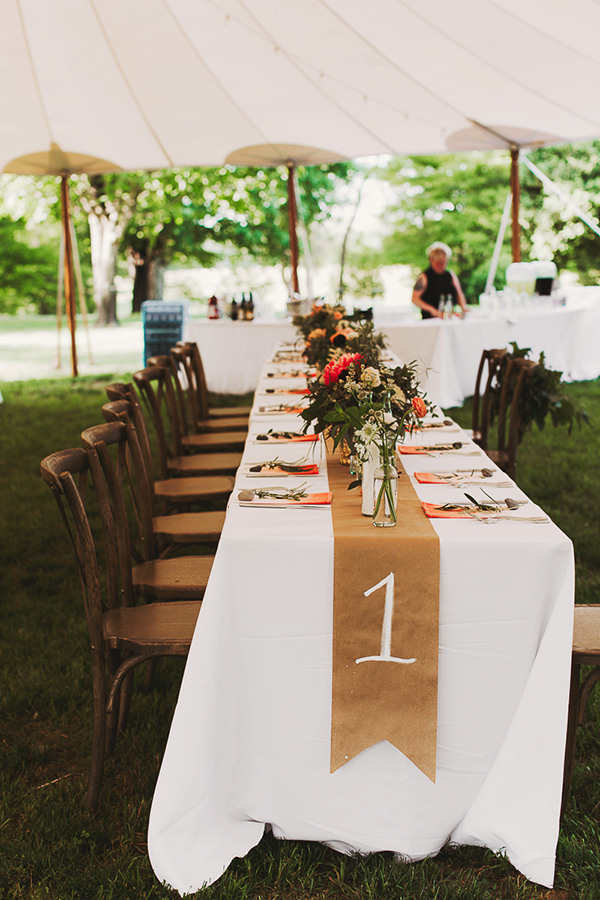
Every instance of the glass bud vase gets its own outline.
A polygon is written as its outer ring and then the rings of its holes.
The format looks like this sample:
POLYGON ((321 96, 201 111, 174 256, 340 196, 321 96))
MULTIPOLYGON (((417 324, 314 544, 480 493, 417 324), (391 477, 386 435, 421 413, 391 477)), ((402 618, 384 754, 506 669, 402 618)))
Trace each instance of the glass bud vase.
POLYGON ((397 522, 398 472, 392 465, 377 467, 373 479, 373 525, 377 527, 386 527, 395 526, 397 522))
POLYGON ((362 515, 372 517, 374 508, 373 501, 373 479, 375 471, 381 466, 381 456, 378 448, 373 442, 368 448, 368 452, 367 459, 362 462, 362 474, 361 478, 362 484, 362 500, 361 509, 362 515))

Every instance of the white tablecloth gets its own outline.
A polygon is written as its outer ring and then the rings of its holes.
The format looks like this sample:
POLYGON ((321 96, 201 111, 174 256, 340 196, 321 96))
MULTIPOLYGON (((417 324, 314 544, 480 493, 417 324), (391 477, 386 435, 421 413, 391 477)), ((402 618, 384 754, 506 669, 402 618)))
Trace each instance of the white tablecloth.
MULTIPOLYGON (((501 523, 491 527, 472 521, 432 520, 440 539, 440 629, 437 780, 434 785, 400 752, 385 741, 371 747, 333 774, 329 772, 333 566, 333 531, 330 511, 241 509, 233 495, 195 634, 155 794, 150 819, 149 852, 156 875, 184 894, 218 878, 235 856, 242 856, 259 841, 268 822, 277 837, 323 841, 344 852, 391 850, 412 861, 435 853, 449 840, 507 852, 513 864, 531 880, 551 886, 558 829, 570 667, 574 582, 572 544, 556 526, 501 523)), ((251 440, 269 427, 291 428, 289 418, 253 417, 244 462, 274 458, 297 460, 307 445, 263 446, 251 440)), ((404 457, 407 472, 486 465, 484 456, 404 457)), ((460 489, 416 485, 421 499, 441 502, 464 497, 460 489)), ((274 399, 261 393, 265 387, 291 386, 270 378, 260 382, 254 409, 274 399)), ((257 480, 239 474, 238 486, 281 484, 283 479, 257 480)), ((488 489, 496 497, 524 498, 516 487, 488 489)), ((310 481, 314 492, 327 488, 325 469, 310 481)), ((531 504, 521 510, 528 515, 540 512, 531 504)))
MULTIPOLYGON (((514 340, 522 347, 531 347, 536 357, 545 351, 547 366, 564 371, 566 380, 590 380, 600 376, 600 289, 582 289, 566 307, 502 313, 495 316, 474 311, 464 320, 444 321, 436 320, 414 321, 376 315, 376 328, 388 336, 391 348, 404 363, 417 359, 423 375, 423 386, 431 400, 446 408, 461 405, 465 398, 473 394, 482 350, 504 347, 514 340)), ((278 341, 294 340, 297 333, 289 320, 273 322, 232 322, 228 320, 191 320, 185 327, 184 338, 198 342, 204 363, 209 390, 221 393, 245 393, 254 390, 263 362, 278 341)))

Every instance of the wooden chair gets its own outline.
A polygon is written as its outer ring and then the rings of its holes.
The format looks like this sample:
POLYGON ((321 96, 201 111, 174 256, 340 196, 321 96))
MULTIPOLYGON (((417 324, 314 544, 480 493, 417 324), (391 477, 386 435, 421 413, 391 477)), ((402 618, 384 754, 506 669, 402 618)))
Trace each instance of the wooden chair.
MULTIPOLYGON (((203 412, 207 408, 200 388, 192 345, 184 344, 170 349, 170 358, 181 416, 186 429, 186 434, 193 433, 244 431, 248 431, 249 414, 203 418, 203 412)), ((155 364, 163 358, 159 357, 148 361, 148 364, 155 364)))
POLYGON ((584 724, 586 709, 591 690, 600 679, 600 605, 575 605, 575 612, 570 692, 561 812, 561 818, 565 811, 569 797, 575 760, 577 728, 584 724), (581 682, 581 665, 592 666, 592 669, 581 682))
POLYGON ((472 423, 472 433, 473 441, 483 449, 487 449, 491 419, 491 411, 490 404, 492 383, 504 356, 509 352, 505 349, 492 349, 483 351, 478 370, 473 400, 472 423), (485 387, 481 396, 481 383, 486 362, 488 367, 485 387))
POLYGON ((522 412, 521 403, 527 383, 537 365, 534 361, 525 359, 510 359, 504 377, 500 399, 498 417, 498 445, 496 450, 486 450, 488 456, 508 474, 510 478, 515 479, 518 448, 522 435, 522 412))
POLYGON ((134 607, 130 566, 118 544, 109 496, 96 452, 72 449, 52 454, 41 462, 41 474, 55 496, 74 548, 80 572, 85 610, 91 645, 93 698, 93 732, 92 755, 85 805, 92 813, 96 809, 101 785, 105 755, 113 750, 118 726, 124 727, 128 709, 133 669, 142 662, 164 656, 187 656, 201 603, 195 602, 159 603, 134 607), (106 577, 101 579, 96 550, 85 507, 87 471, 93 472, 101 515, 106 577), (79 475, 79 489, 73 478, 79 475))
MULTIPOLYGON (((116 532, 121 546, 129 548, 130 560, 134 563, 131 576, 134 589, 148 598, 165 600, 182 599, 201 599, 204 594, 214 559, 214 555, 166 558, 158 553, 156 530, 169 541, 165 555, 174 543, 181 543, 188 536, 185 532, 185 520, 178 532, 175 526, 170 527, 162 523, 155 527, 145 467, 136 434, 130 423, 114 422, 103 424, 86 429, 81 436, 84 449, 96 453, 109 489, 114 515, 116 532), (129 487, 130 506, 137 526, 136 540, 132 540, 124 488, 126 482, 129 487), (112 458, 108 447, 115 447, 116 463, 112 458)), ((96 473, 92 469, 92 476, 96 485, 96 473)))
POLYGON ((178 406, 171 368, 169 364, 162 366, 152 366, 134 373, 133 378, 153 422, 159 443, 165 444, 170 459, 169 468, 176 468, 180 470, 179 474, 193 474, 193 463, 189 464, 191 468, 182 470, 181 459, 189 452, 197 456, 209 453, 224 453, 226 459, 228 450, 232 466, 238 468, 247 435, 243 430, 229 433, 185 434, 178 406), (170 437, 170 445, 166 443, 168 433, 170 437))
MULTIPOLYGON (((165 480, 172 478, 177 480, 185 476, 216 479, 220 476, 234 476, 241 462, 242 452, 218 452, 186 455, 176 450, 180 447, 178 423, 178 419, 175 420, 176 433, 174 438, 171 428, 171 421, 163 399, 163 393, 160 389, 155 393, 151 379, 146 388, 146 395, 140 391, 145 400, 145 413, 142 409, 136 386, 132 384, 127 385, 113 384, 107 388, 107 394, 111 400, 127 400, 138 407, 145 422, 151 421, 157 447, 160 479, 165 480)), ((225 482, 222 478, 214 483, 215 490, 220 487, 221 496, 225 488, 228 495, 233 488, 233 478, 229 477, 225 482)), ((158 368, 159 373, 165 371, 158 368)), ((139 426, 134 419, 134 425, 139 426)))
POLYGON ((199 407, 198 412, 199 421, 245 416, 249 416, 252 407, 225 407, 217 408, 209 406, 207 384, 200 351, 196 342, 181 342, 177 345, 182 347, 191 359, 191 365, 194 371, 194 382, 196 386, 199 407))
POLYGON ((135 408, 126 400, 115 400, 102 406, 102 414, 106 422, 122 422, 126 425, 128 434, 134 432, 140 446, 146 479, 146 487, 152 518, 152 524, 155 540, 167 542, 167 550, 160 555, 164 556, 175 543, 210 543, 218 541, 225 522, 225 510, 211 510, 207 512, 189 512, 166 515, 157 515, 157 500, 165 501, 165 513, 181 504, 179 490, 174 492, 169 489, 174 485, 180 489, 182 483, 187 492, 184 504, 205 502, 213 499, 213 495, 205 491, 206 478, 184 478, 155 482, 152 478, 152 457, 143 419, 140 411, 141 420, 136 421, 135 408))

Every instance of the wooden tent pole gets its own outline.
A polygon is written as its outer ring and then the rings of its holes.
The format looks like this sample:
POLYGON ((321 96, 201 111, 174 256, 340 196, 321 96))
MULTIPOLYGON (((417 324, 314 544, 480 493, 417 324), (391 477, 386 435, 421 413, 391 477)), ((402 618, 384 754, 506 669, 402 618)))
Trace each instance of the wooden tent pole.
POLYGON ((89 324, 86 306, 85 292, 83 282, 81 266, 75 229, 72 217, 70 217, 70 221, 74 266, 80 311, 86 336, 89 361, 90 365, 94 364, 89 328, 89 324))
POLYGON ((300 294, 298 275, 298 250, 297 227, 297 212, 295 188, 295 167, 293 163, 287 163, 288 173, 287 190, 288 198, 288 218, 289 236, 293 291, 296 295, 300 294))
POLYGON ((78 375, 77 364, 77 356, 75 336, 76 322, 75 316, 76 306, 74 280, 73 253, 71 237, 68 188, 68 175, 61 175, 61 202, 62 224, 64 239, 65 258, 64 273, 65 307, 71 335, 71 352, 72 374, 74 378, 78 375))
POLYGON ((61 230, 59 249, 58 280, 57 278, 57 316, 56 320, 57 328, 57 355, 56 368, 60 369, 61 365, 61 336, 62 322, 63 300, 63 286, 64 264, 64 235, 62 229, 61 230))
POLYGON ((519 223, 520 190, 519 169, 519 147, 515 145, 511 145, 510 149, 511 163, 510 181, 512 196, 512 237, 511 242, 513 262, 521 262, 520 228, 519 223))

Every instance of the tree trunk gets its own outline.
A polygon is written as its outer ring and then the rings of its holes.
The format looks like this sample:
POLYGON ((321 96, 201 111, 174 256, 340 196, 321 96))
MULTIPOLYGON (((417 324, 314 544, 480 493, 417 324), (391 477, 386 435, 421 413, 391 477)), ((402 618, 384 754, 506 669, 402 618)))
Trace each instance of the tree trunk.
POLYGON ((159 257, 151 258, 147 264, 148 268, 147 299, 154 300, 162 300, 164 291, 164 274, 167 267, 163 259, 159 257))
POLYGON ((114 283, 116 268, 119 235, 119 230, 113 220, 108 216, 91 213, 88 217, 90 230, 94 293, 94 298, 98 315, 96 326, 118 325, 116 305, 116 289, 114 283))
POLYGON ((143 251, 136 251, 130 259, 133 263, 134 267, 134 278, 132 304, 132 313, 137 313, 141 312, 141 304, 148 299, 148 261, 146 255, 143 251))

